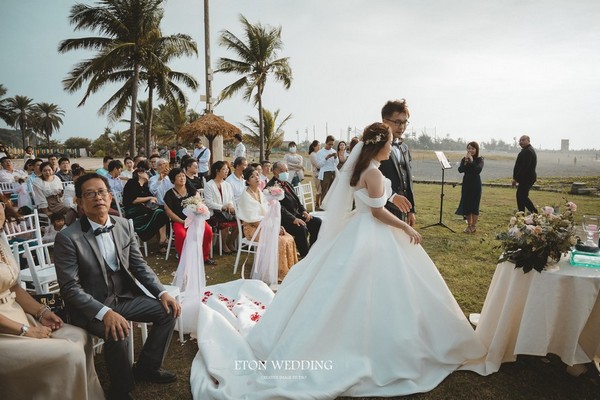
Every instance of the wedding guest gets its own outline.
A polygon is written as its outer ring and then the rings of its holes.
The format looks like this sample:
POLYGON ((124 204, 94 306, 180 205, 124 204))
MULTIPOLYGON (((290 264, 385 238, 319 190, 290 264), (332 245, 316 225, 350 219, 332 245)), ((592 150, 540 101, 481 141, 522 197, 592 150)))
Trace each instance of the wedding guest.
POLYGON ((260 177, 261 181, 264 181, 266 187, 266 183, 270 180, 269 176, 271 173, 271 162, 268 160, 262 160, 261 162, 261 166, 262 172, 260 172, 260 177))
POLYGON ((0 158, 0 165, 3 167, 0 170, 0 182, 10 183, 14 183, 20 179, 27 179, 27 173, 24 171, 15 169, 13 162, 9 157, 5 156, 5 157, 0 158))
POLYGON ((295 142, 291 141, 288 145, 288 152, 284 156, 283 161, 287 164, 289 172, 288 182, 297 187, 304 178, 304 174, 303 157, 297 153, 297 146, 295 142))
POLYGON ((464 232, 467 233, 475 233, 478 220, 480 203, 482 191, 482 184, 480 174, 484 166, 484 160, 479 154, 480 148, 478 142, 470 142, 467 146, 467 154, 461 160, 458 170, 460 173, 464 173, 462 182, 461 197, 460 202, 455 214, 465 216, 468 225, 464 232))
POLYGON ((169 222, 168 217, 162 208, 159 207, 157 198, 150 191, 148 185, 149 178, 147 172, 142 168, 137 168, 133 173, 133 177, 125 185, 123 189, 123 204, 126 218, 132 219, 135 230, 142 241, 149 241, 158 231, 160 251, 162 254, 166 253, 167 241, 166 230, 166 226, 169 222))
POLYGON ((134 169, 134 162, 132 158, 130 157, 125 157, 123 162, 124 164, 124 168, 122 171, 120 176, 126 180, 132 178, 132 174, 134 169))
POLYGON ((346 150, 346 142, 341 140, 338 144, 337 149, 338 158, 339 162, 338 161, 337 169, 340 170, 345 162, 347 158, 348 154, 346 150))
POLYGON ((148 170, 148 174, 150 178, 151 178, 158 174, 159 161, 161 160, 160 155, 158 154, 152 154, 148 159, 150 165, 150 169, 148 170))
POLYGON ((233 165, 233 172, 226 179, 233 189, 234 201, 238 201, 241 195, 245 189, 245 181, 243 177, 243 172, 247 167, 248 164, 246 158, 243 157, 239 157, 234 160, 233 165))
MULTIPOLYGON (((135 155, 133 159, 134 165, 134 170, 136 167, 137 169, 139 165, 138 164, 143 161, 146 161, 146 157, 143 156, 143 155, 137 154, 139 155, 135 155)), ((149 170, 149 167, 148 168, 149 170)))
POLYGON ((234 135, 234 139, 233 139, 235 147, 233 157, 234 161, 236 158, 241 157, 245 158, 246 156, 246 148, 244 144, 243 143, 243 139, 242 135, 238 133, 234 135))
POLYGON ((304 207, 295 192, 293 188, 288 182, 288 169, 285 163, 278 161, 273 164, 273 178, 268 182, 267 187, 274 186, 277 182, 284 190, 284 198, 280 201, 281 207, 281 224, 287 232, 293 236, 298 250, 301 256, 305 257, 310 247, 316 242, 321 224, 321 219, 310 215, 304 207))
POLYGON ((108 173, 106 176, 110 186, 110 189, 113 194, 117 192, 122 194, 124 186, 124 181, 120 178, 123 168, 123 163, 119 160, 111 160, 108 165, 108 173))
POLYGON ((103 164, 102 168, 97 169, 96 172, 96 173, 101 175, 103 176, 107 176, 108 174, 108 166, 109 162, 113 160, 113 157, 108 155, 103 157, 103 164))
POLYGON ((193 143, 195 147, 193 154, 193 159, 197 161, 198 176, 205 179, 208 177, 209 169, 209 165, 211 156, 211 152, 203 143, 200 138, 195 138, 193 143))
MULTIPOLYGON (((159 205, 164 206, 164 197, 165 193, 173 187, 173 185, 168 176, 169 168, 168 161, 160 158, 156 162, 156 171, 155 175, 150 177, 149 182, 149 187, 150 191, 157 199, 159 205)), ((148 172, 149 176, 151 174, 148 172)))
POLYGON ((63 204, 66 206, 71 208, 76 211, 79 217, 83 216, 82 210, 80 214, 78 207, 75 201, 75 191, 74 182, 81 176, 85 173, 85 169, 78 164, 79 163, 74 163, 71 167, 72 179, 73 181, 64 188, 63 197, 63 204))
POLYGON ((36 158, 34 151, 32 146, 28 146, 25 148, 24 161, 25 162, 28 160, 32 159, 32 160, 36 158))
POLYGON ((526 208, 532 213, 537 213, 538 211, 529 197, 529 191, 537 179, 536 171, 537 159, 536 153, 530 142, 530 136, 524 135, 519 138, 519 144, 522 149, 517 157, 513 172, 512 187, 517 186, 516 197, 518 210, 524 212, 526 208))
POLYGON ((179 148, 177 152, 177 162, 181 164, 181 160, 184 155, 188 155, 188 153, 187 149, 180 144, 178 146, 179 148))
POLYGON ((204 185, 203 178, 199 176, 198 171, 198 164, 196 160, 190 157, 188 157, 182 164, 181 168, 186 176, 188 184, 192 186, 195 190, 203 189, 204 185))
POLYGON ((179 304, 165 289, 155 274, 142 257, 131 221, 118 217, 109 216, 108 211, 112 197, 105 177, 95 174, 87 174, 78 179, 75 184, 77 201, 84 210, 85 216, 56 236, 55 247, 56 270, 61 293, 69 309, 73 323, 94 335, 104 339, 104 354, 111 385, 109 398, 129 399, 135 380, 157 383, 169 383, 176 380, 176 375, 160 368, 171 340, 175 321, 181 310, 179 304), (126 339, 130 334, 129 320, 152 323, 152 327, 138 357, 137 363, 131 368, 129 357, 129 345, 126 339), (148 290, 149 296, 141 290, 140 286, 148 290))
POLYGON ((50 164, 52 168, 54 173, 58 172, 59 170, 58 156, 57 154, 53 154, 48 157, 48 161, 50 164))
POLYGON ((320 149, 320 142, 314 139, 310 146, 308 151, 309 157, 312 167, 312 173, 313 177, 312 180, 315 187, 315 208, 318 209, 320 208, 321 191, 321 182, 319 178, 319 168, 318 159, 317 155, 320 149))
MULTIPOLYGON (((238 216, 242 222, 242 227, 245 238, 251 240, 261 221, 267 214, 267 201, 263 193, 259 187, 260 180, 258 171, 251 167, 244 170, 244 177, 247 184, 247 188, 241 195, 238 208, 238 216)), ((280 227, 280 232, 278 238, 278 280, 282 281, 285 277, 292 266, 298 262, 296 246, 293 237, 285 231, 284 227, 280 227)), ((258 241, 260 236, 258 236, 253 240, 258 241)))
POLYGON ((333 147, 335 139, 333 136, 329 135, 326 139, 325 147, 319 150, 317 154, 317 161, 319 168, 319 178, 321 182, 321 198, 324 199, 335 177, 335 173, 337 169, 337 165, 339 161, 337 153, 333 147))
POLYGON ((68 182, 72 181, 72 175, 70 170, 71 164, 70 166, 70 161, 69 159, 65 157, 61 157, 58 161, 58 165, 59 169, 55 174, 62 182, 68 182))
POLYGON ((56 234, 62 230, 66 228, 64 216, 59 214, 52 214, 50 217, 50 225, 45 228, 44 234, 42 238, 42 243, 51 243, 55 241, 56 234))
POLYGON ((259 190, 262 191, 266 186, 266 182, 267 184, 268 180, 263 179, 262 172, 262 167, 260 163, 253 163, 249 165, 258 173, 259 181, 259 190))
POLYGON ((33 189, 33 195, 35 203, 44 214, 50 216, 55 213, 64 215, 66 224, 69 225, 74 221, 77 215, 73 209, 65 205, 62 201, 63 193, 64 189, 61 180, 56 177, 49 162, 43 162, 40 166, 42 174, 41 179, 37 179, 32 183, 33 189))
MULTIPOLYGON (((164 209, 171 221, 174 235, 174 242, 177 253, 181 255, 187 232, 187 228, 184 223, 187 217, 183 212, 184 207, 183 202, 187 199, 193 197, 200 197, 198 191, 192 186, 188 184, 186 174, 179 168, 174 168, 169 173, 169 178, 174 185, 165 195, 164 200, 165 204, 164 209)), ((212 228, 205 220, 205 226, 202 246, 204 259, 204 263, 208 265, 216 265, 216 261, 209 257, 213 238, 213 233, 212 228)))
POLYGON ((411 156, 409 148, 403 141, 403 135, 405 130, 409 123, 410 113, 405 100, 403 100, 388 101, 383 107, 381 111, 382 122, 387 124, 390 128, 394 137, 392 149, 389 159, 382 160, 379 168, 383 175, 391 181, 393 193, 385 207, 393 214, 413 227, 416 221, 412 174, 411 167, 411 156))
MULTIPOLYGON (((6 242, 0 238, 0 355, 0 385, 3 399, 8 400, 35 399, 99 399, 104 399, 104 394, 95 370, 91 338, 83 329, 64 323, 62 319, 48 308, 37 301, 19 284, 19 266, 6 242)), ((4 203, 0 202, 0 227, 5 224, 4 203)))
POLYGON ((226 254, 232 253, 237 234, 237 223, 235 219, 235 213, 233 189, 229 183, 225 179, 229 173, 229 169, 227 165, 224 161, 216 161, 211 167, 211 175, 212 179, 207 182, 204 191, 205 204, 209 209, 211 216, 210 224, 220 231, 223 250, 226 254))
POLYGON ((359 138, 355 136, 350 140, 350 144, 348 148, 348 154, 350 154, 351 153, 353 148, 358 144, 360 140, 359 138))

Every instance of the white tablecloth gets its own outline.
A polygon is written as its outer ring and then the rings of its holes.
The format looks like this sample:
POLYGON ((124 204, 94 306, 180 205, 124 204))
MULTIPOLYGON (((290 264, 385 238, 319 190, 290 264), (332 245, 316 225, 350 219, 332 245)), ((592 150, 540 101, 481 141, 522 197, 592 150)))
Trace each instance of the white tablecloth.
POLYGON ((486 360, 487 373, 496 372, 503 362, 516 361, 516 354, 522 354, 543 356, 549 353, 557 354, 567 365, 581 364, 589 362, 596 356, 600 356, 600 301, 598 295, 600 291, 600 269, 570 266, 568 258, 563 257, 556 271, 544 271, 540 273, 534 270, 526 274, 520 269, 515 269, 513 263, 505 262, 498 265, 489 288, 476 331, 477 335, 489 350, 486 360))

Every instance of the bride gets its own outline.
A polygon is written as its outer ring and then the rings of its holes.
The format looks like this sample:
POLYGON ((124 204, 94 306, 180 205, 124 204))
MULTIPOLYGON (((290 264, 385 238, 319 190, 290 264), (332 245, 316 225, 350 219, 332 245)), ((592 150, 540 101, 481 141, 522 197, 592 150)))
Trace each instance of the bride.
POLYGON ((193 362, 191 374, 192 393, 196 399, 333 399, 339 396, 393 396, 429 391, 438 385, 447 375, 458 369, 482 370, 482 361, 485 351, 432 261, 420 245, 421 237, 414 229, 388 212, 384 206, 391 194, 390 184, 378 170, 379 162, 390 157, 392 135, 387 125, 375 122, 365 129, 362 140, 354 149, 326 199, 327 216, 318 240, 307 256, 292 268, 272 300, 255 280, 240 280, 206 288, 198 316, 198 353, 193 362))

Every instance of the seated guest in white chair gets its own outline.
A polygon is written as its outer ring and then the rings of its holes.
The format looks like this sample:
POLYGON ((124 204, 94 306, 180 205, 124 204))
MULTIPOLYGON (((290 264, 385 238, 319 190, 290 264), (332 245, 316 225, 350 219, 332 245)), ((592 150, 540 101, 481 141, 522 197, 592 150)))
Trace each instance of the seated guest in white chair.
MULTIPOLYGON (((246 181, 247 189, 242 194, 239 201, 238 210, 238 216, 242 223, 243 232, 246 239, 251 240, 261 221, 267 214, 267 201, 264 195, 260 189, 260 179, 259 172, 252 167, 249 167, 244 170, 244 177, 246 181)), ((278 238, 278 280, 282 282, 291 267, 298 262, 296 247, 293 237, 284 230, 281 226, 278 238)), ((253 241, 258 241, 260 236, 257 236, 253 241)))
POLYGON ((211 216, 209 223, 220 231, 224 254, 229 254, 233 252, 234 244, 237 234, 237 223, 235 217, 234 199, 233 188, 225 179, 229 173, 229 169, 227 165, 224 161, 216 161, 211 167, 211 179, 206 183, 204 191, 205 203, 209 209, 211 216))
MULTIPOLYGON (((0 355, 0 382, 1 398, 5 400, 38 399, 104 399, 104 394, 95 371, 91 338, 83 329, 64 323, 61 318, 30 296, 19 284, 19 265, 15 260, 7 243, 0 239, 0 355)), ((0 201, 0 228, 5 222, 5 203, 0 201)))
POLYGON ((278 161, 274 163, 272 167, 273 177, 267 184, 267 188, 277 183, 284 189, 284 198, 280 201, 281 205, 281 224, 285 229, 289 233, 294 237, 300 256, 305 257, 312 245, 317 240, 320 227, 322 222, 320 218, 311 216, 304 207, 295 192, 292 186, 288 182, 288 166, 283 162, 278 161))
MULTIPOLYGON (((56 236, 54 254, 56 262, 56 270, 62 296, 69 308, 73 324, 85 329, 94 335, 104 339, 104 353, 111 386, 110 399, 130 399, 135 380, 159 383, 168 383, 176 380, 175 374, 160 369, 171 339, 175 322, 181 311, 179 304, 165 289, 156 275, 141 255, 132 222, 123 218, 109 216, 108 212, 112 198, 106 178, 98 174, 86 174, 75 182, 76 199, 86 215, 56 236), (128 335, 133 334, 129 329, 129 320, 152 323, 152 328, 134 367, 130 368, 128 335), (152 297, 146 295, 137 284, 146 288, 152 297)), ((73 379, 70 375, 64 379, 73 379)))
POLYGON ((246 187, 245 181, 243 176, 243 172, 248 166, 247 160, 243 157, 237 157, 233 163, 233 170, 231 174, 226 178, 226 182, 230 184, 233 190, 234 200, 237 202, 244 191, 246 187))

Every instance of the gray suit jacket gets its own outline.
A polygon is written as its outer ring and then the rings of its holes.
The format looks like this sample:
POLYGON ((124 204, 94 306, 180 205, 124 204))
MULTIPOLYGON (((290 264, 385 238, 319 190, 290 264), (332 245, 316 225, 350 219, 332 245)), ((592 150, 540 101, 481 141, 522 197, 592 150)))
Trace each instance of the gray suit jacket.
MULTIPOLYGON (((102 308, 109 294, 107 276, 103 258, 90 224, 87 218, 83 217, 57 234, 54 247, 54 258, 61 294, 69 309, 73 324, 80 326, 86 326, 102 308)), ((111 232, 113 236, 120 265, 125 270, 133 282, 136 278, 152 295, 157 297, 164 289, 158 278, 142 257, 131 220, 110 216, 112 222, 115 226, 111 232)), ((144 293, 140 290, 140 296, 144 293)))

